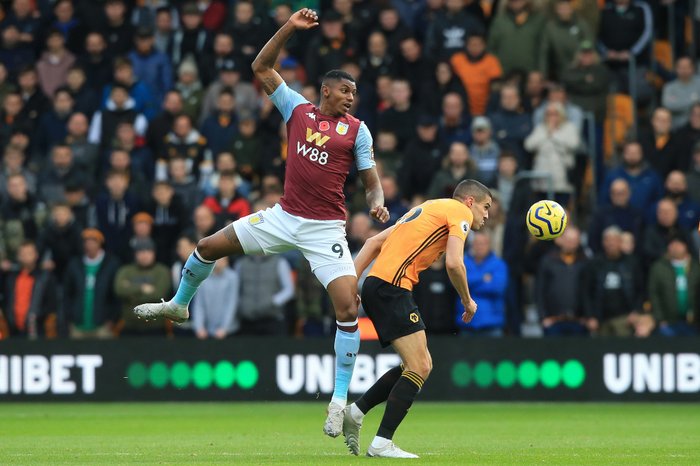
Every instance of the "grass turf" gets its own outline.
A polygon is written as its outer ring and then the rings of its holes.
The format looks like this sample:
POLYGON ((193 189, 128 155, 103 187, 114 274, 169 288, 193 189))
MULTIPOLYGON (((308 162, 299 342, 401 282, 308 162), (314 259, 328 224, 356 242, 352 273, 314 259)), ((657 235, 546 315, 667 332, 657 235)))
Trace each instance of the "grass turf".
MULTIPOLYGON (((341 438, 331 439, 324 436, 321 429, 325 414, 325 403, 220 403, 0 404, 0 464, 243 464, 349 465, 398 462, 348 455, 341 438)), ((573 404, 497 403, 423 403, 417 402, 394 438, 398 445, 421 456, 420 464, 462 465, 467 464, 700 464, 700 404, 573 404)), ((364 453, 380 421, 382 409, 375 409, 365 420, 361 445, 364 453)))

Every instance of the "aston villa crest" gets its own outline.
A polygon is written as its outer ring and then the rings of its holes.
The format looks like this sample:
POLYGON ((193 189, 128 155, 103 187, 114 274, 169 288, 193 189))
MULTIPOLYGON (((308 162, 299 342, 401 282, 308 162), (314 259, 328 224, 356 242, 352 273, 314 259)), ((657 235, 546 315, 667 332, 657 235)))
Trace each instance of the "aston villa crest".
POLYGON ((343 135, 347 134, 347 133, 349 126, 348 124, 342 122, 338 122, 336 127, 336 131, 339 135, 343 135))

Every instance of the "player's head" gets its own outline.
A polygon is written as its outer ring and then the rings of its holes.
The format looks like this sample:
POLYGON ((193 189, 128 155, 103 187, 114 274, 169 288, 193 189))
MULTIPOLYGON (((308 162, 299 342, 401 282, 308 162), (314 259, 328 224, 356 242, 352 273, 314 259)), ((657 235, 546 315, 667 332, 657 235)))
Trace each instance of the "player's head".
POLYGON ((348 113, 354 101, 357 90, 355 79, 347 72, 340 70, 332 70, 325 74, 322 81, 321 88, 321 102, 320 104, 322 112, 330 114, 332 116, 343 116, 348 113))
POLYGON ((459 183, 455 189, 453 197, 468 206, 472 212, 474 218, 471 227, 474 230, 479 230, 484 224, 486 219, 488 219, 488 211, 492 203, 493 197, 488 188, 478 181, 471 179, 467 179, 459 183))

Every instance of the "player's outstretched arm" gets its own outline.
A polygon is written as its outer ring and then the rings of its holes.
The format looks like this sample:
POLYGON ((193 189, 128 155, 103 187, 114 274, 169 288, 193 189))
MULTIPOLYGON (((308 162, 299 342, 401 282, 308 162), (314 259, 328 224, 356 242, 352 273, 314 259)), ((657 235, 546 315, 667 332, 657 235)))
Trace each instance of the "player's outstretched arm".
POLYGON ((446 269, 451 282, 455 288, 459 295, 465 310, 462 316, 462 320, 467 323, 472 319, 476 311, 477 306, 471 297, 467 282, 466 269, 464 262, 464 240, 456 236, 449 236, 447 241, 445 263, 446 269))
POLYGON ((395 225, 378 234, 366 240, 366 241, 354 261, 357 276, 360 277, 365 270, 378 255, 384 242, 395 228, 395 225))
POLYGON ((315 11, 307 8, 303 8, 292 15, 289 19, 264 46, 255 59, 252 64, 252 69, 256 77, 261 83, 266 93, 271 95, 283 81, 280 75, 274 70, 274 66, 277 59, 282 48, 296 30, 305 30, 318 26, 318 17, 315 11))
POLYGON ((382 223, 386 223, 390 217, 388 210, 384 205, 384 196, 379 177, 375 167, 373 167, 359 172, 361 180, 366 192, 366 200, 370 210, 370 216, 382 223))

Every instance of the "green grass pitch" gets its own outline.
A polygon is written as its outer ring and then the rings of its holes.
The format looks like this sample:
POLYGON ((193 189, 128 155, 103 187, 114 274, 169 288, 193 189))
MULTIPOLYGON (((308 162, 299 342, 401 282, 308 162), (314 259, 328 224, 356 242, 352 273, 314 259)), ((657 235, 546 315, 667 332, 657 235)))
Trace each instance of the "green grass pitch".
MULTIPOLYGON (((0 404, 0 464, 233 464, 358 465, 401 463, 408 461, 349 456, 341 438, 331 439, 321 434, 326 404, 316 403, 196 403, 40 404, 0 404)), ((468 464, 632 464, 639 465, 662 464, 700 465, 700 404, 421 403, 417 401, 395 436, 397 445, 420 456, 419 464, 463 465, 468 464)), ((364 421, 361 444, 364 453, 376 430, 384 409, 376 408, 364 421)))

